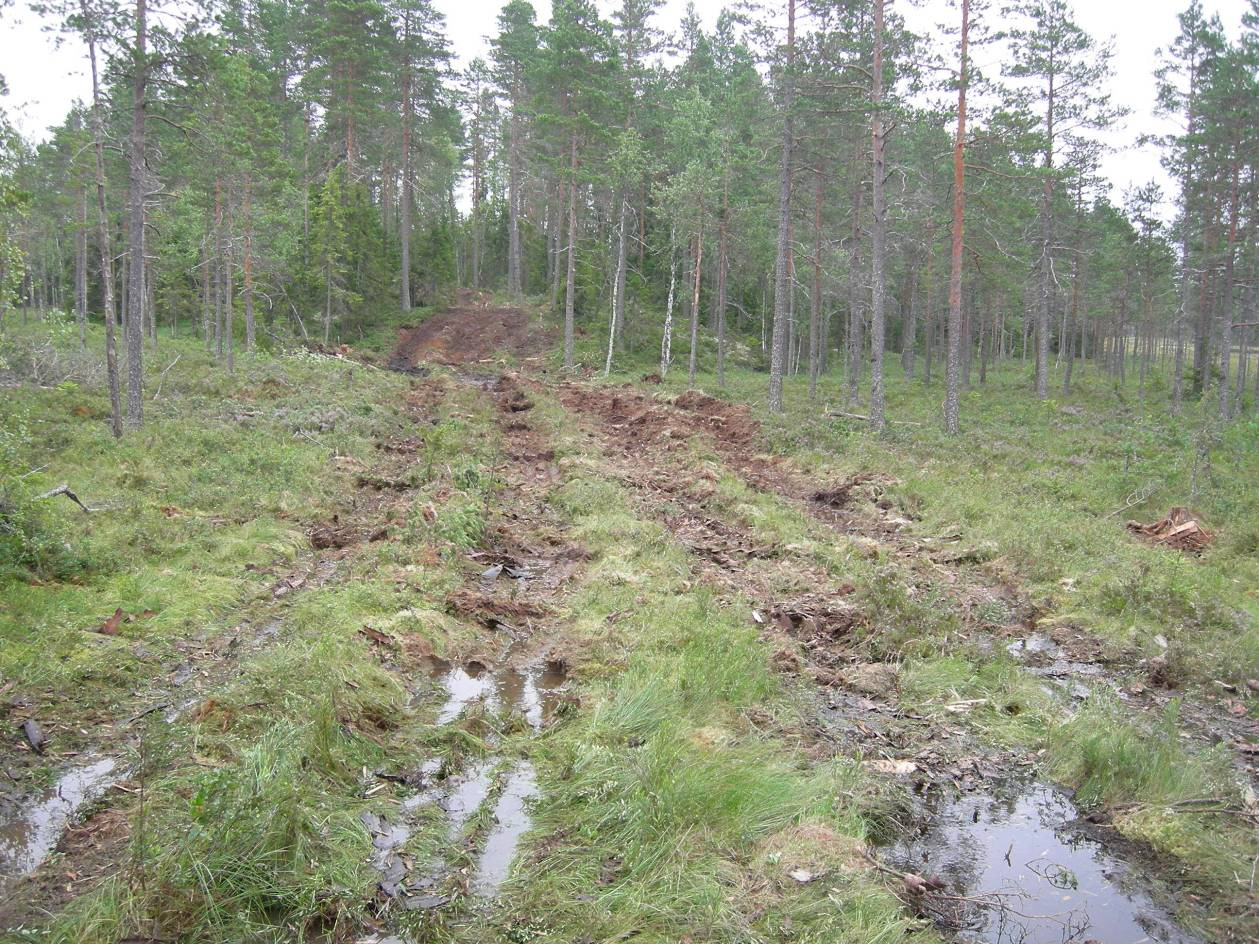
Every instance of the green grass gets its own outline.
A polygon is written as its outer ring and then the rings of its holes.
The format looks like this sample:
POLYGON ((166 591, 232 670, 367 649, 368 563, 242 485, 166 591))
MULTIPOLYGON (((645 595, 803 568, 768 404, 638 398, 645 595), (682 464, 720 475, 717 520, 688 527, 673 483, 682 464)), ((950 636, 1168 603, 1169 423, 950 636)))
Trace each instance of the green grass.
POLYGON ((597 473, 597 459, 572 435, 553 404, 542 399, 535 413, 550 417, 567 479, 552 500, 594 559, 569 604, 572 637, 591 647, 583 664, 582 711, 546 735, 535 753, 547 801, 538 810, 534 844, 485 940, 613 940, 631 934, 642 941, 900 941, 919 933, 895 900, 860 866, 859 845, 872 828, 864 809, 853 797, 868 790, 863 775, 851 758, 813 763, 796 749, 779 724, 796 710, 744 605, 720 604, 705 590, 691 587, 689 559, 660 524, 638 518, 622 489, 597 473), (803 886, 786 874, 807 861, 820 880, 803 886))

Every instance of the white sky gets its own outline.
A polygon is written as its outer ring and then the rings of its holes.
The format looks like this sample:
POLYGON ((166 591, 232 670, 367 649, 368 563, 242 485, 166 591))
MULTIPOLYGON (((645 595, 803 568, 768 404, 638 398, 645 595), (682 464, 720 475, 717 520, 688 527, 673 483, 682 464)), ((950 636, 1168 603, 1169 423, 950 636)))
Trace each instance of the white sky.
MULTIPOLYGON (((1117 36, 1113 90, 1114 101, 1131 109, 1125 122, 1104 137, 1117 150, 1103 161, 1103 172, 1114 184, 1116 202, 1126 187, 1156 179, 1163 183, 1166 197, 1172 196, 1175 190, 1160 167, 1158 150, 1133 144, 1141 134, 1165 132, 1166 128, 1153 114, 1156 49, 1171 42, 1177 31, 1176 17, 1189 0, 1087 0, 1075 3, 1077 22, 1098 39, 1117 36)), ((83 48, 73 40, 57 49, 51 36, 41 31, 39 18, 25 9, 25 0, 14 0, 14 5, 0 13, 0 72, 8 81, 11 93, 0 102, 24 136, 42 138, 48 125, 59 123, 74 98, 85 98, 88 92, 83 48)), ((485 37, 493 31, 501 0, 435 0, 435 6, 446 14, 451 43, 462 62, 486 53, 485 37)), ((920 32, 930 32, 932 24, 956 19, 947 0, 918 0, 913 8, 904 0, 895 0, 895 5, 920 32)), ((1236 37, 1246 0, 1204 0, 1205 13, 1219 12, 1231 37, 1236 37)), ((675 28, 686 9, 686 0, 665 0, 656 24, 668 30, 675 28)), ((727 0, 694 0, 697 11, 710 28, 727 0)), ((540 23, 549 17, 550 0, 534 0, 540 23)), ((615 0, 598 0, 604 11, 610 11, 615 0)), ((991 74, 999 72, 987 62, 991 74)))

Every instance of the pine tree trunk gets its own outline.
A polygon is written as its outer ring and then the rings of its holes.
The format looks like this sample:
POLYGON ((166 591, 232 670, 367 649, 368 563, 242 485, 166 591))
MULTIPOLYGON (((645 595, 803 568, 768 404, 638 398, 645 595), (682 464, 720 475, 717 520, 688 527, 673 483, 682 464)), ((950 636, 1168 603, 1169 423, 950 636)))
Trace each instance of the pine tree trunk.
POLYGON ((968 83, 969 0, 961 0, 961 20, 957 124, 953 152, 953 197, 949 292, 948 333, 947 388, 945 410, 945 429, 952 435, 958 434, 960 427, 960 379, 962 300, 962 259, 964 240, 965 181, 964 172, 964 154, 966 127, 966 95, 968 83))
POLYGON ((1053 167, 1055 87, 1052 74, 1049 80, 1046 119, 1047 132, 1044 167, 1045 178, 1043 185, 1041 247, 1041 282, 1037 326, 1036 373, 1035 386, 1036 396, 1042 400, 1048 398, 1048 382, 1051 321, 1053 216, 1053 167))
POLYGON ((883 104, 884 0, 874 0, 874 41, 872 83, 872 226, 872 256, 871 279, 872 303, 871 336, 871 388, 870 425, 877 432, 886 427, 885 409, 884 368, 886 289, 886 250, 887 228, 885 194, 885 134, 882 111, 883 104))
POLYGON ((147 64, 146 57, 147 15, 146 0, 135 0, 135 43, 132 60, 132 119, 129 160, 129 214, 128 319, 126 327, 127 367, 127 427, 137 430, 143 423, 143 315, 145 256, 145 143, 147 64))
POLYGON ((111 413, 111 430, 115 438, 121 437, 123 431, 120 389, 116 344, 113 256, 111 245, 109 219, 106 202, 106 181, 104 151, 104 131, 96 49, 95 25, 87 0, 81 0, 80 8, 88 46, 92 87, 92 120, 98 232, 97 240, 100 259, 99 272, 102 290, 102 304, 105 329, 106 371, 111 413))
POLYGON ((700 227, 696 239, 696 249, 694 271, 694 283, 690 315, 690 347, 688 363, 688 388, 694 388, 697 366, 698 341, 699 333, 699 305, 702 270, 703 244, 703 201, 701 197, 700 210, 700 227))
POLYGON ((670 242, 670 275, 662 340, 660 366, 660 374, 662 379, 666 376, 671 362, 671 349, 673 325, 673 315, 677 269, 676 235, 675 230, 671 229, 670 242))
MULTIPOLYGON (((858 403, 864 345, 864 321, 861 304, 861 220, 864 204, 864 188, 861 176, 858 172, 853 197, 853 210, 848 291, 848 310, 846 389, 846 404, 850 410, 858 403)), ((861 150, 859 145, 854 167, 860 167, 861 150)))
POLYGON ((723 187, 722 204, 718 235, 717 262, 715 277, 715 295, 717 351, 717 380, 719 388, 725 388, 726 333, 727 284, 728 266, 728 176, 723 172, 723 187))
POLYGON ((518 106, 515 100, 518 94, 514 90, 510 123, 508 165, 508 214, 509 218, 507 290, 512 299, 517 299, 522 293, 521 252, 519 214, 520 203, 519 164, 519 154, 520 150, 518 106))
POLYGON ((569 186, 568 205, 568 240, 566 262, 566 283, 563 367, 570 368, 574 367, 574 316, 575 294, 577 227, 577 172, 578 166, 577 135, 575 131, 570 136, 569 186))
POLYGON ((779 174, 777 255, 776 259, 773 322, 770 350, 769 407, 772 412, 779 413, 783 412, 783 398, 782 387, 787 355, 788 281, 788 266, 792 156, 793 144, 795 0, 788 0, 788 23, 786 65, 783 80, 783 124, 782 147, 779 174))
POLYGON ((1223 278, 1224 282, 1219 320, 1220 377, 1219 381, 1218 414, 1221 421, 1227 421, 1231 414, 1229 375, 1231 365, 1233 333, 1233 310, 1235 254, 1239 209, 1239 166, 1236 160, 1233 164, 1229 208, 1229 222, 1223 278))
POLYGON ((246 352, 253 353, 256 343, 256 331, 253 290, 252 217, 251 182, 250 176, 247 172, 244 178, 244 219, 242 291, 246 337, 246 352))
POLYGON ((75 190, 76 214, 78 223, 75 234, 75 307, 76 319, 79 331, 81 348, 86 350, 87 346, 88 299, 87 270, 87 232, 88 222, 84 185, 78 184, 75 190))
POLYGON ((809 341, 809 381, 808 394, 810 401, 816 400, 818 382, 821 371, 821 302, 822 268, 821 264, 822 242, 822 213, 824 200, 825 182, 820 161, 815 167, 813 254, 812 276, 810 286, 809 341))
POLYGON ((412 309, 411 280, 411 213, 413 200, 412 193, 411 138, 411 71, 408 63, 404 72, 402 93, 403 101, 401 156, 401 171, 402 177, 400 191, 399 216, 401 306, 404 313, 412 309))

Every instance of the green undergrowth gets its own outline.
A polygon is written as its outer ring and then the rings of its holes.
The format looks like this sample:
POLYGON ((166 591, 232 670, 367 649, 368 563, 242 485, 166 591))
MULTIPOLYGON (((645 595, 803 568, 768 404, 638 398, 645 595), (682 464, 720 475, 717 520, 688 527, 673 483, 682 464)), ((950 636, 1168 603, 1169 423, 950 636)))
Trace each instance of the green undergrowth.
POLYGON ((536 811, 534 839, 499 910, 483 930, 485 940, 616 940, 631 936, 640 941, 898 941, 924 934, 864 867, 858 850, 869 831, 870 786, 853 758, 812 761, 784 735, 792 704, 744 607, 725 605, 692 584, 688 557, 660 524, 637 517, 623 489, 602 477, 553 404, 541 400, 534 415, 546 415, 556 434, 565 480, 551 500, 593 559, 569 602, 572 636, 588 649, 582 662, 581 710, 546 735, 534 751, 545 798, 536 811), (803 869, 807 883, 789 876, 803 869))
MULTIPOLYGON (((161 652, 229 626, 263 628, 259 642, 244 641, 233 669, 168 723, 160 710, 116 729, 115 750, 124 750, 130 793, 118 795, 130 825, 124 846, 105 850, 117 871, 38 930, 12 931, 6 939, 93 943, 133 938, 217 942, 339 940, 362 930, 374 892, 370 837, 357 817, 383 802, 376 770, 414 770, 420 757, 482 750, 475 738, 440 737, 408 693, 421 655, 458 653, 474 645, 478 630, 448 616, 444 597, 463 581, 462 556, 485 529, 498 449, 489 405, 468 388, 437 378, 415 413, 404 409, 411 381, 330 357, 242 358, 235 379, 224 380, 191 344, 184 347, 144 430, 115 444, 54 398, 69 396, 94 404, 93 390, 18 390, 58 450, 31 454, 60 471, 100 464, 74 484, 88 502, 116 501, 127 515, 93 515, 81 539, 93 561, 114 548, 114 559, 73 584, 20 575, 0 588, 4 601, 22 599, 84 664, 63 660, 42 668, 7 644, 19 622, 5 609, 5 673, 28 691, 64 696, 54 709, 90 737, 111 699, 165 684, 157 658, 100 658, 101 653, 161 652), (269 589, 279 574, 308 573, 312 555, 303 529, 334 514, 367 530, 386 525, 386 539, 362 543, 343 555, 324 584, 312 580, 276 600, 269 589), (110 637, 84 631, 77 615, 104 606, 155 610, 110 637), (252 546, 243 527, 271 521, 291 535, 288 547, 252 546), (355 484, 358 476, 405 476, 409 491, 381 493, 355 484), (133 457, 153 470, 144 486, 109 473, 133 457), (248 421, 222 418, 277 387, 288 392, 270 397, 248 421), (379 445, 407 438, 418 444, 409 459, 385 459, 379 445), (145 552, 124 553, 142 528, 165 527, 145 552), (326 421, 295 436, 289 417, 297 411, 326 421), (180 514, 153 513, 150 489, 158 489, 180 514), (211 509, 218 521, 193 543, 211 509), (140 588, 135 599, 121 595, 119 587, 140 588)), ((49 724, 58 750, 70 738, 49 724)))
POLYGON ((1082 809, 1109 809, 1116 827, 1126 837, 1143 842, 1170 862, 1205 915, 1186 907, 1183 914, 1213 940, 1247 940, 1254 932, 1255 905, 1250 880, 1256 855, 1254 828, 1248 818, 1254 799, 1238 783, 1225 747, 1204 751, 1188 751, 1180 739, 1175 702, 1152 731, 1133 725, 1117 702, 1095 697, 1085 709, 1052 729, 1049 741, 1050 770, 1056 778, 1076 789, 1075 800, 1082 809))
MULTIPOLYGON (((939 415, 943 389, 938 379, 930 388, 892 368, 888 378, 888 416, 894 421, 884 436, 874 436, 862 422, 823 415, 825 409, 843 408, 839 377, 825 376, 817 404, 810 404, 804 378, 786 379, 786 412, 778 418, 766 410, 766 375, 746 369, 728 370, 726 391, 718 390, 714 375, 701 372, 697 382, 703 390, 749 405, 765 427, 771 450, 787 454, 821 478, 838 479, 859 472, 883 472, 899 480, 888 495, 922 533, 995 546, 1001 567, 1043 603, 1052 615, 1105 637, 1115 651, 1138 658, 1158 655, 1160 636, 1178 650, 1187 683, 1259 677, 1259 422, 1254 410, 1222 428, 1212 418, 1213 400, 1187 404, 1180 415, 1172 414, 1165 389, 1152 384, 1143 399, 1132 389, 1119 389, 1091 367, 1078 372, 1071 396, 1035 400, 1027 370, 1012 365, 990 371, 986 385, 977 384, 963 395, 961 438, 944 435, 939 415), (1201 558, 1146 545, 1125 531, 1126 520, 1156 521, 1176 505, 1190 506, 1219 537, 1201 558), (1125 508, 1133 495, 1143 499, 1125 508)), ((674 367, 663 389, 672 394, 686 388, 685 370, 674 367)))
MULTIPOLYGON (((1170 644, 1169 662, 1187 685, 1217 678, 1241 680, 1256 675, 1255 562, 1252 534, 1259 522, 1255 489, 1258 428, 1253 420, 1240 420, 1214 442, 1211 473, 1199 468, 1196 508, 1221 536, 1201 559, 1140 544, 1123 531, 1123 518, 1157 519, 1165 505, 1186 504, 1192 470, 1194 411, 1182 420, 1082 382, 1071 401, 1081 412, 1062 412, 1060 403, 1040 404, 1021 389, 1025 378, 1002 372, 963 404, 972 428, 959 444, 937 432, 929 398, 918 385, 893 382, 888 414, 923 424, 876 438, 854 423, 818 419, 799 388, 788 382, 788 414, 779 420, 762 409, 764 377, 735 371, 727 396, 752 404, 776 449, 788 452, 822 480, 868 471, 886 472, 901 480, 888 494, 924 537, 950 536, 967 544, 995 543, 1001 556, 988 576, 1016 580, 1049 611, 1048 617, 1095 630, 1133 660, 1163 651, 1155 636, 1170 644), (1106 517, 1146 480, 1156 482, 1150 498, 1123 515, 1106 517)), ((1245 880, 1255 856, 1254 836, 1235 815, 1244 803, 1224 749, 1198 750, 1180 738, 1174 715, 1151 725, 1099 691, 1079 710, 1020 669, 1000 644, 963 636, 946 598, 925 593, 912 572, 872 548, 826 536, 800 512, 773 495, 756 492, 729 475, 718 475, 714 508, 732 512, 761 539, 786 544, 847 581, 868 625, 853 651, 898 664, 900 704, 917 714, 966 725, 990 744, 1043 752, 1052 778, 1076 789, 1082 809, 1110 809, 1120 833, 1149 845, 1206 909, 1204 931, 1220 939, 1238 938, 1253 917, 1245 880)), ((1009 621, 993 608, 992 629, 1009 621)), ((1204 920, 1190 907, 1186 919, 1204 920)))
POLYGON ((402 379, 339 360, 308 355, 239 357, 235 376, 229 376, 194 342, 164 340, 157 355, 150 354, 145 427, 116 442, 109 434, 106 397, 98 384, 67 379, 49 390, 26 384, 9 389, 0 403, 0 424, 11 447, 6 469, 38 470, 21 481, 21 500, 43 542, 60 547, 74 568, 50 569, 10 552, 0 564, 0 675, 37 699, 72 700, 72 711, 110 711, 171 657, 176 640, 205 638, 232 624, 234 609, 261 594, 308 553, 306 530, 344 511, 355 481, 334 459, 334 453, 368 465, 375 461, 376 443, 401 429, 402 379), (64 481, 95 511, 88 515, 61 496, 35 502, 34 496, 64 481), (114 637, 93 631, 119 608, 125 616, 114 637), (163 379, 160 372, 178 357, 163 379))

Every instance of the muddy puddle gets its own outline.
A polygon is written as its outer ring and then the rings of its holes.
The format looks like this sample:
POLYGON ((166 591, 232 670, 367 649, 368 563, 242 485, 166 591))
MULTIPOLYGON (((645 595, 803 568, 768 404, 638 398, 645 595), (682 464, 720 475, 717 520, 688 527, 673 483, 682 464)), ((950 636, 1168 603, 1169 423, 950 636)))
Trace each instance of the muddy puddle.
POLYGON ((439 683, 445 694, 445 700, 438 712, 436 723, 442 725, 454 721, 472 704, 480 702, 492 713, 519 712, 529 726, 539 731, 552 715, 562 696, 561 691, 567 680, 567 671, 564 663, 554 660, 539 660, 522 665, 516 664, 514 651, 509 650, 501 666, 493 669, 476 660, 461 665, 433 659, 429 675, 439 683))
POLYGON ((528 762, 522 762, 509 776, 494 808, 494 824, 478 859, 477 870, 470 884, 473 894, 486 898, 495 897, 507 877, 521 839, 532 825, 528 804, 539 795, 534 770, 528 762))
POLYGON ((0 824, 0 889, 8 882, 33 873, 54 849, 64 831, 83 807, 99 798, 107 789, 118 766, 117 758, 97 757, 69 769, 39 797, 29 799, 24 808, 17 810, 13 818, 0 824))
POLYGON ((937 923, 956 932, 957 940, 1002 944, 1200 944, 1199 939, 1179 929, 1168 914, 1141 887, 1140 875, 1081 830, 1078 811, 1066 796, 1043 783, 1005 786, 1000 796, 965 795, 940 801, 928 811, 929 822, 920 832, 883 849, 882 858, 889 866, 942 881, 942 892, 924 897, 924 908, 937 923))

